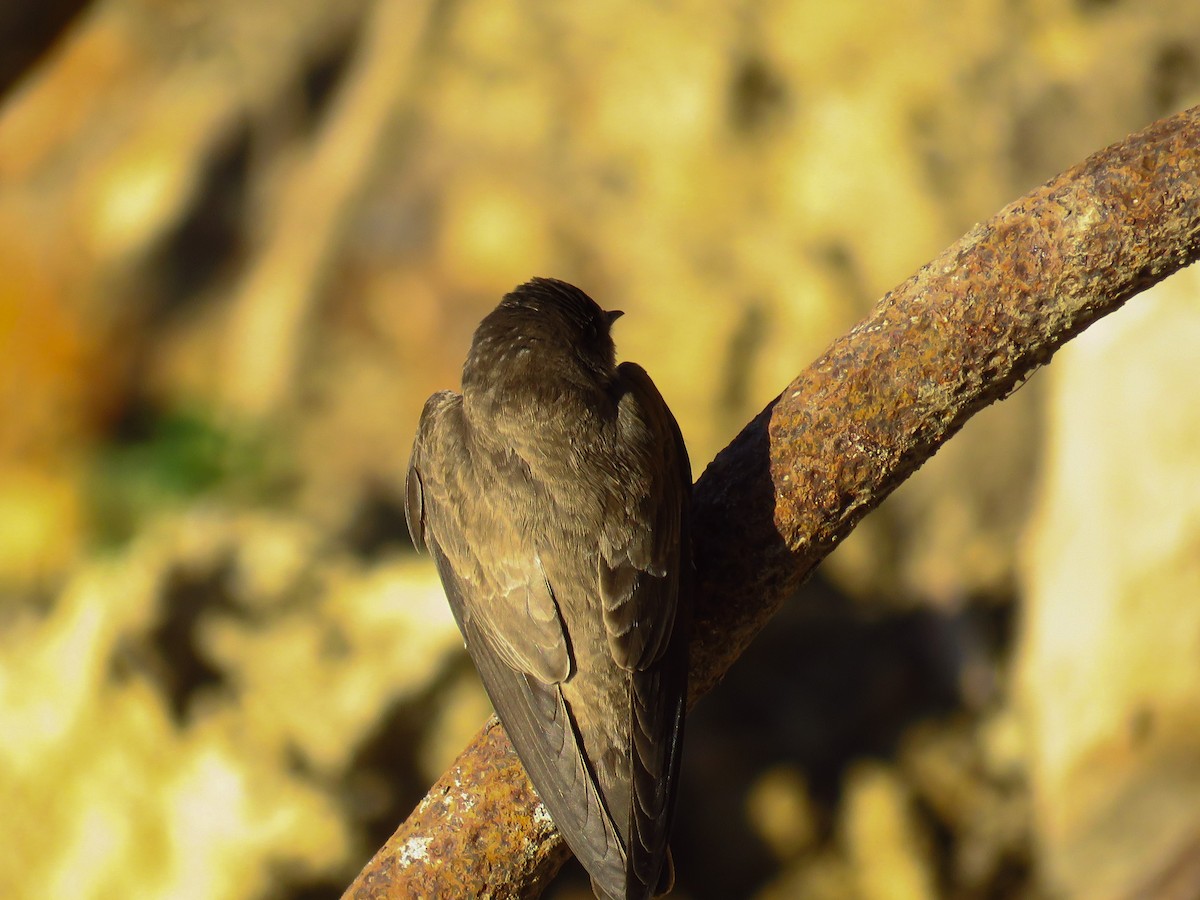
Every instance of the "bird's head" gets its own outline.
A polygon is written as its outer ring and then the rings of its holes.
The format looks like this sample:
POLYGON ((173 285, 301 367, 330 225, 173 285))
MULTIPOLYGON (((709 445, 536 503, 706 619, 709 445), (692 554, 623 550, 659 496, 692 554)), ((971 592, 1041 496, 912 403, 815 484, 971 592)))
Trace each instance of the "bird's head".
POLYGON ((589 390, 606 389, 615 373, 615 349, 610 326, 623 313, 601 309, 585 292, 565 282, 547 278, 536 278, 511 291, 477 328, 463 371, 463 394, 505 392, 518 394, 555 388, 549 381, 589 390))

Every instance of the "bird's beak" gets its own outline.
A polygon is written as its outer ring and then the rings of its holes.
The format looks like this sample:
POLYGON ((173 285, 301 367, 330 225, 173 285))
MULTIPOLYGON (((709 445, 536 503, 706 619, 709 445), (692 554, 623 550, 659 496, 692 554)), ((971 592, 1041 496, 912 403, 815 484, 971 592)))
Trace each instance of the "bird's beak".
POLYGON ((620 310, 612 310, 605 313, 608 320, 610 328, 614 322, 622 316, 624 315, 624 311, 620 310))

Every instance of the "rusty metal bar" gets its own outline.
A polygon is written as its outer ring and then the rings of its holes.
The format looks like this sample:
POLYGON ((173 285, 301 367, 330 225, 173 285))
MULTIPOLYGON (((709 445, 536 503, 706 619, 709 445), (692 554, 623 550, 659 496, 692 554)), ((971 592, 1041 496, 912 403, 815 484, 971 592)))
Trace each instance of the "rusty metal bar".
MULTIPOLYGON (((692 651, 692 700, 711 689, 799 584, 848 532, 980 409, 1008 395, 1070 338, 1141 291, 1200 256, 1200 111, 1199 107, 1161 121, 1090 158, 1022 198, 974 229, 880 301, 868 318, 835 342, 720 453, 696 483, 693 516, 699 588, 692 651)), ((466 897, 525 898, 538 896, 567 855, 499 726, 491 722, 360 874, 346 898, 466 897)))

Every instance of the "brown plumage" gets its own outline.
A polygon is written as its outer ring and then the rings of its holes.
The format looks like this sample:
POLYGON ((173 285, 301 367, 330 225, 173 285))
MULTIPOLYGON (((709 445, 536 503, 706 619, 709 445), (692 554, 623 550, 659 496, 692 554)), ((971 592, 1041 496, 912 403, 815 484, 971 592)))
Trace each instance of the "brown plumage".
POLYGON ((408 474, 406 513, 415 544, 431 552, 470 655, 531 780, 565 839, 592 877, 596 895, 617 900, 640 900, 669 889, 673 873, 667 843, 673 808, 685 707, 691 563, 686 525, 691 469, 677 424, 645 371, 630 362, 616 366, 610 327, 620 312, 604 312, 581 290, 559 281, 537 278, 510 293, 479 325, 464 367, 462 395, 444 391, 430 397, 422 414, 408 474))

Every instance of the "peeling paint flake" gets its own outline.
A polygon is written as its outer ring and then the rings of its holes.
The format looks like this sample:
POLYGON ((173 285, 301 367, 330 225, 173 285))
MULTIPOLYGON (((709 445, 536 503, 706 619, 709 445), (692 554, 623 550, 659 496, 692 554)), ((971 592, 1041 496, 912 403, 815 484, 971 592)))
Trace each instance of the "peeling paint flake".
POLYGON ((539 828, 547 828, 553 826, 553 822, 545 805, 539 802, 534 809, 533 820, 539 828))
POLYGON ((400 847, 396 856, 402 867, 407 867, 415 863, 426 861, 429 846, 432 841, 432 837, 418 835, 410 838, 400 847))

